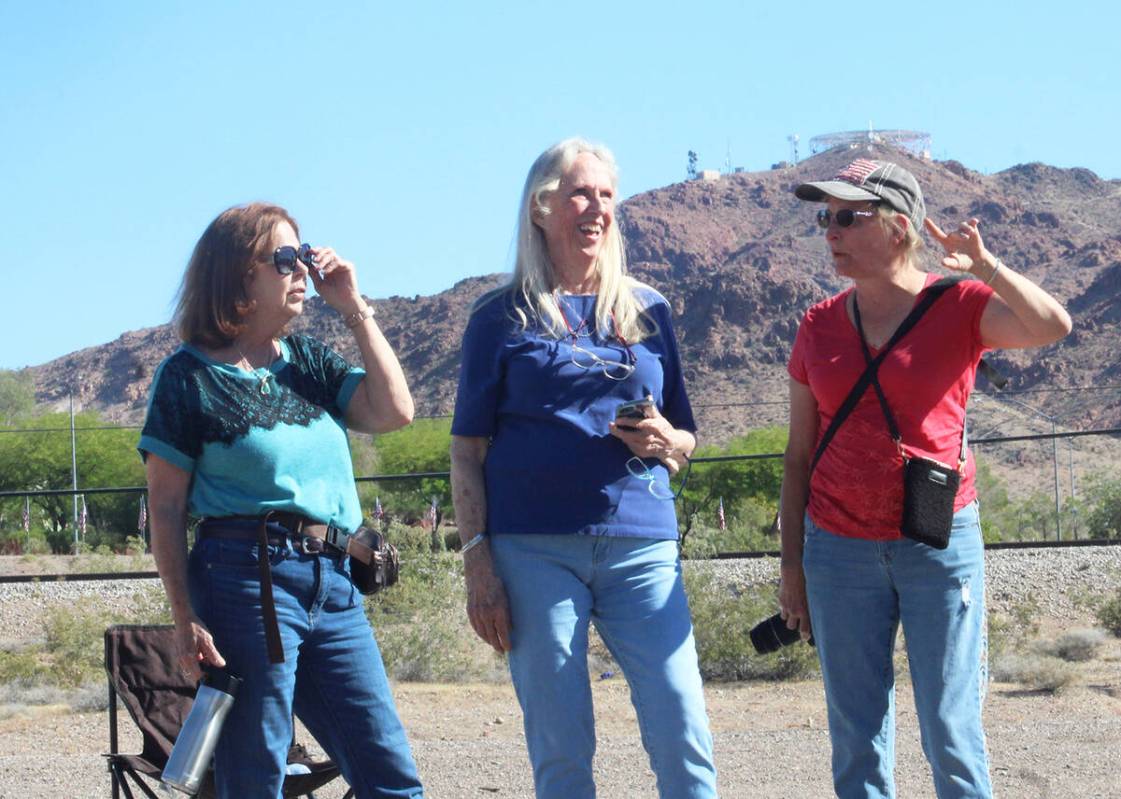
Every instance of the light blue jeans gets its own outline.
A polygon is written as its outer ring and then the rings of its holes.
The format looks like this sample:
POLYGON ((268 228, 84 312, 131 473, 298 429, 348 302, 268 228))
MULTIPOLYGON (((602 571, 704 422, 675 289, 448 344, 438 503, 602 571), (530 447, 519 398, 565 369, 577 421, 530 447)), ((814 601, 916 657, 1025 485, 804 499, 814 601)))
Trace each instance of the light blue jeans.
POLYGON ((274 596, 286 662, 272 665, 268 659, 262 618, 256 542, 206 539, 195 544, 190 557, 190 589, 193 608, 207 626, 231 673, 244 679, 224 725, 215 754, 216 787, 220 799, 280 798, 294 712, 337 764, 357 797, 411 799, 423 796, 416 768, 392 695, 382 660, 359 595, 349 578, 349 559, 336 556, 299 554, 289 544, 269 547, 274 596))
POLYGON ((528 750, 533 767, 537 799, 590 799, 595 796, 592 767, 596 741, 587 659, 589 624, 593 623, 627 678, 643 741, 663 799, 708 799, 716 796, 712 747, 689 611, 683 585, 676 541, 581 535, 496 535, 490 540, 496 567, 508 593, 513 625, 509 667, 522 710, 528 750))
POLYGON ((949 547, 941 551, 910 540, 876 541, 839 536, 817 527, 806 515, 803 560, 813 633, 822 665, 833 754, 832 762, 835 791, 841 799, 880 799, 894 797, 895 679, 892 655, 898 626, 902 624, 924 752, 932 768, 936 794, 941 799, 992 796, 981 713, 988 678, 984 580, 984 553, 976 502, 955 513, 949 547))

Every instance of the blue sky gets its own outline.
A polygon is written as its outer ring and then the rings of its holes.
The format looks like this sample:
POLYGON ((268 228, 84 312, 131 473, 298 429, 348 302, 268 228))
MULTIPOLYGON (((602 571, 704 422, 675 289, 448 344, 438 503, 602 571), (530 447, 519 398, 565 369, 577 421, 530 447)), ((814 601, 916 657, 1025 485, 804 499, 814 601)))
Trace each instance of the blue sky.
POLYGON ((507 269, 518 192, 532 158, 559 138, 577 134, 608 143, 619 159, 624 197, 683 179, 688 149, 697 150, 702 168, 721 168, 730 148, 732 164, 757 171, 789 156, 788 134, 799 133, 804 144, 814 134, 868 127, 926 130, 933 135, 933 154, 988 173, 1027 161, 1086 167, 1107 178, 1121 178, 1121 69, 1117 41, 1121 12, 1105 3, 799 3, 620 2, 599 4, 517 3, 295 3, 0 0, 0 217, 4 222, 6 297, 0 319, 0 369, 32 365, 166 321, 191 246, 208 222, 227 205, 263 198, 289 207, 311 243, 329 244, 358 264, 363 291, 373 297, 435 293, 464 277, 507 269))

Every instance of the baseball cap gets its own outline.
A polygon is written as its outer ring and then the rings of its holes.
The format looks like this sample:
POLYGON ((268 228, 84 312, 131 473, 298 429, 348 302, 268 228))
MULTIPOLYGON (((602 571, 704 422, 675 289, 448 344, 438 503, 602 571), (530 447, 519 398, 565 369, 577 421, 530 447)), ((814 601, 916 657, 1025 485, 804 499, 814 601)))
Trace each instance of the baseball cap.
POLYGON ((804 183, 795 188, 795 194, 800 200, 823 202, 828 197, 849 201, 869 201, 885 203, 893 209, 907 216, 916 229, 921 229, 925 214, 925 205, 921 190, 915 177, 907 170, 895 163, 866 159, 859 159, 845 166, 832 180, 804 183))

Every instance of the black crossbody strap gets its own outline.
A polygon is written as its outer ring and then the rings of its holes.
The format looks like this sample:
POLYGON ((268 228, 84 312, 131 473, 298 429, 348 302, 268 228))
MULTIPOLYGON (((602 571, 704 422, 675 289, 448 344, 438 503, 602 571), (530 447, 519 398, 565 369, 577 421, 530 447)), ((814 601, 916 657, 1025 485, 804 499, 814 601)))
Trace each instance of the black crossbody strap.
POLYGON ((855 407, 873 380, 880 365, 893 348, 915 325, 936 300, 950 287, 958 282, 963 278, 950 276, 943 278, 930 285, 922 292, 919 300, 896 330, 880 352, 869 362, 833 418, 818 446, 810 466, 810 475, 840 426, 855 407))
MULTIPOLYGON (((878 379, 878 369, 871 374, 871 384, 876 394, 887 424, 892 439, 902 452, 902 439, 897 423, 878 379)), ((854 294, 853 303, 853 313, 856 326, 865 360, 867 366, 871 365, 873 359, 870 352, 863 329, 857 297, 854 294)))
MULTIPOLYGON (((871 382, 875 391, 891 436, 897 447, 902 458, 906 456, 903 446, 901 433, 878 378, 878 369, 871 375, 871 382)), ((865 357, 866 365, 871 364, 872 357, 864 335, 857 298, 854 295, 854 317, 862 348, 865 357)), ((958 464, 959 469, 965 464, 967 450, 967 426, 963 421, 962 441, 959 453, 958 464)))

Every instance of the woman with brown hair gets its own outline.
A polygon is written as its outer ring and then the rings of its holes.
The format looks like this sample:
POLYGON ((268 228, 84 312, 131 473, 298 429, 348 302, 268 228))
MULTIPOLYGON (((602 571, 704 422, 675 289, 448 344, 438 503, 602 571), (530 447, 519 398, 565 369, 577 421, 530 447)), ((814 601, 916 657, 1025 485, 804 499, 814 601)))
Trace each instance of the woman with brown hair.
POLYGON ((153 550, 170 604, 183 671, 196 676, 200 666, 226 667, 243 681, 216 748, 215 773, 219 797, 280 797, 294 712, 339 766, 358 797, 420 797, 423 793, 377 646, 352 579, 346 542, 362 523, 346 431, 385 432, 409 424, 414 409, 403 371, 358 289, 355 267, 330 248, 300 244, 298 225, 284 209, 263 203, 230 208, 212 222, 196 245, 185 275, 175 320, 183 345, 161 364, 155 376, 139 448, 146 461, 153 550), (320 342, 304 335, 286 335, 286 325, 303 311, 308 279, 322 298, 344 317, 363 359, 357 369, 320 342), (202 517, 188 557, 188 516, 202 517))

